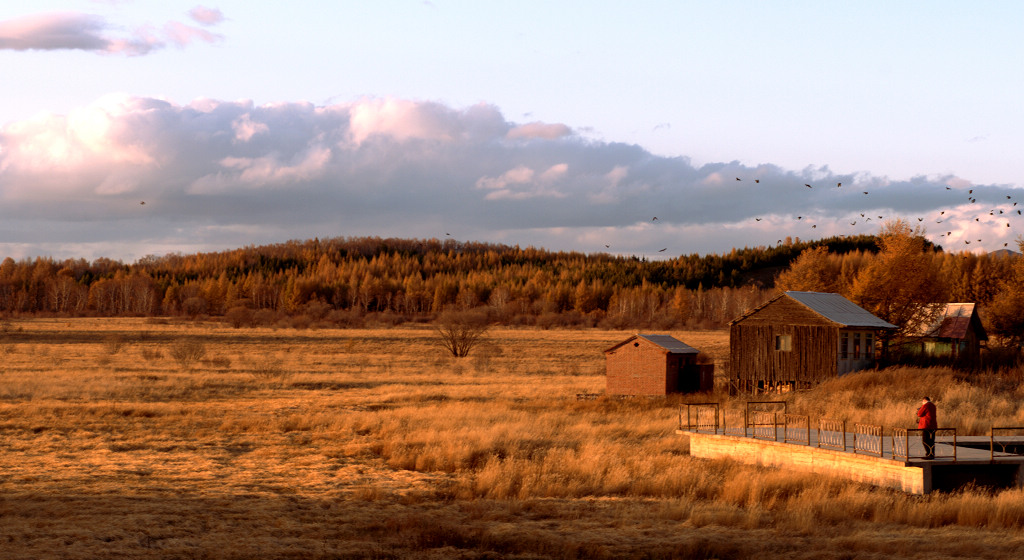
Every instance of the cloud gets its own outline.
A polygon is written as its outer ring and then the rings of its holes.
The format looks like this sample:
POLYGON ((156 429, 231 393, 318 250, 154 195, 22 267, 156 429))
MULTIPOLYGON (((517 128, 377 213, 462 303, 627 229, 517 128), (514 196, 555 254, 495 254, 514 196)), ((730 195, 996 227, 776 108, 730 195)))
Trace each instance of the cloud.
POLYGON ((551 140, 567 136, 571 134, 571 129, 567 126, 563 124, 551 124, 536 122, 513 127, 507 134, 507 138, 512 139, 531 139, 538 138, 551 140))
POLYGON ((222 12, 216 8, 209 8, 202 6, 197 6, 188 12, 191 19, 203 25, 215 25, 221 23, 224 19, 222 12))
POLYGON ((112 25, 101 16, 74 12, 50 12, 0 21, 0 50, 79 50, 109 54, 144 55, 165 48, 169 43, 182 48, 196 41, 215 43, 223 39, 222 35, 174 21, 167 22, 160 29, 149 26, 141 26, 126 36, 118 36, 111 34, 112 25))
POLYGON ((155 252, 209 250, 319 236, 363 235, 439 237, 448 231, 457 238, 586 251, 609 251, 665 257, 681 253, 726 251, 734 246, 771 245, 784 238, 873 233, 884 219, 903 217, 928 228, 932 240, 959 250, 964 239, 993 250, 1012 240, 1024 217, 1016 213, 1019 190, 1005 185, 978 185, 954 176, 922 176, 901 180, 811 166, 797 172, 769 164, 750 166, 735 161, 694 166, 686 157, 659 157, 636 145, 588 140, 563 123, 509 122, 496 107, 485 104, 456 108, 430 101, 369 98, 323 106, 302 102, 255 105, 250 101, 197 100, 181 105, 164 99, 113 94, 64 114, 42 114, 0 127, 0 255, 104 256, 129 259, 155 252))

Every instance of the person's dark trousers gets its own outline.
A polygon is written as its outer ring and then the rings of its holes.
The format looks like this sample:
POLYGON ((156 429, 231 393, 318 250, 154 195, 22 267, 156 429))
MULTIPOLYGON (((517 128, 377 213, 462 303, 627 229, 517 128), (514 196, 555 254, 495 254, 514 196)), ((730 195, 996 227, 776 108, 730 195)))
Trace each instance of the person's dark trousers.
POLYGON ((932 429, 924 429, 922 432, 922 441, 925 451, 925 459, 933 459, 934 457, 935 438, 936 430, 932 429))

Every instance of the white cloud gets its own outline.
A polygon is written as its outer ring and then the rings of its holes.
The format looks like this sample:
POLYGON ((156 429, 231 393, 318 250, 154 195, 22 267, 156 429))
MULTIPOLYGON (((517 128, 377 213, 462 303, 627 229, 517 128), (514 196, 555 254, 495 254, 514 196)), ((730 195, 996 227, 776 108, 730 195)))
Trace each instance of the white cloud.
MULTIPOLYGON (((665 256, 687 252, 726 251, 734 245, 770 245, 780 238, 875 232, 880 219, 864 220, 858 215, 921 218, 933 240, 948 245, 945 231, 955 231, 954 240, 989 238, 997 249, 1024 224, 1024 217, 1007 211, 1020 191, 1004 186, 974 185, 954 177, 924 176, 901 182, 863 174, 837 174, 824 167, 791 172, 769 164, 748 167, 735 162, 694 166, 685 158, 658 157, 634 145, 585 140, 574 133, 510 137, 510 131, 522 128, 488 104, 455 109, 439 103, 394 99, 366 99, 320 107, 307 103, 254 104, 248 100, 198 99, 183 105, 152 98, 112 95, 65 114, 44 114, 0 127, 0 223, 9 228, 0 251, 39 254, 71 248, 124 247, 122 254, 142 256, 179 243, 182 248, 225 247, 331 235, 452 236, 569 249, 653 254, 667 245, 665 256), (954 218, 941 225, 929 223, 942 210, 954 218)), ((533 130, 571 130, 566 125, 531 123, 533 130)))
POLYGON ((255 135, 265 133, 269 131, 269 127, 264 123, 256 122, 252 121, 250 113, 246 113, 232 121, 231 125, 235 135, 235 140, 242 142, 248 142, 255 135))
POLYGON ((222 35, 174 21, 167 22, 159 29, 149 26, 140 26, 126 36, 118 36, 111 33, 112 25, 104 18, 97 15, 74 12, 52 12, 26 16, 0 21, 0 50, 81 50, 109 54, 144 55, 166 47, 168 43, 182 47, 197 41, 214 43, 223 39, 222 35))
POLYGON ((188 12, 190 17, 195 21, 203 25, 215 25, 221 23, 224 19, 223 13, 218 8, 210 8, 202 6, 197 6, 188 12))

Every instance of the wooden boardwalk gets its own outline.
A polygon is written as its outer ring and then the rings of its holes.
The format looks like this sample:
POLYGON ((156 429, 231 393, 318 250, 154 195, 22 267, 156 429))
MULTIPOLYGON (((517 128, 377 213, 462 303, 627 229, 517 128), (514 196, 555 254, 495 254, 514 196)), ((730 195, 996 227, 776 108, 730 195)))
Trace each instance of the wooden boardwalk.
MULTIPOLYGON (((750 428, 728 431, 699 431, 677 430, 680 434, 690 435, 691 456, 710 458, 729 458, 743 462, 838 476, 881 486, 897 488, 912 493, 925 494, 935 490, 950 491, 970 484, 1001 488, 1022 486, 1023 455, 990 450, 990 438, 986 436, 959 436, 954 447, 952 436, 936 438, 935 460, 924 459, 924 448, 919 436, 912 436, 906 440, 906 450, 893 456, 893 436, 870 436, 846 432, 842 438, 835 432, 828 433, 826 439, 837 444, 834 448, 818 446, 818 430, 809 429, 801 442, 785 442, 784 427, 775 428, 775 441, 769 428, 756 428, 750 428)), ((1001 438, 1002 443, 1024 447, 1024 438, 1001 438)))

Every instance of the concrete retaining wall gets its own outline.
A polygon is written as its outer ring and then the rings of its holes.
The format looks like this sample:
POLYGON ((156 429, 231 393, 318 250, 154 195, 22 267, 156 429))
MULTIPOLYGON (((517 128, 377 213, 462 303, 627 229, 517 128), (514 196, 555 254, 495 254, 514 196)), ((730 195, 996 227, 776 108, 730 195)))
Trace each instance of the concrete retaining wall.
POLYGON ((685 432, 690 438, 690 454, 695 457, 720 459, 727 458, 750 464, 755 464, 836 476, 884 487, 889 487, 916 494, 929 493, 932 489, 932 473, 930 467, 907 466, 904 462, 867 455, 861 455, 834 450, 733 436, 685 432))

